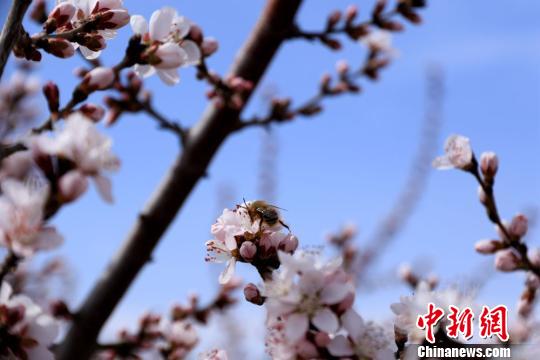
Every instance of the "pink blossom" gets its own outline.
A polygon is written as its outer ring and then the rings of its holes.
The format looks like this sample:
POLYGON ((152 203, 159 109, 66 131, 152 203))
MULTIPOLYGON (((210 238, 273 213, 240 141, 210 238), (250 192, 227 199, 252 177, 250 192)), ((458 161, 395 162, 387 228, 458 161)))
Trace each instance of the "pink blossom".
POLYGON ((52 10, 49 16, 49 19, 53 18, 55 21, 57 27, 61 27, 65 25, 72 19, 76 12, 76 8, 73 4, 66 2, 61 2, 52 10))
POLYGON ((51 249, 56 247, 63 242, 62 236, 58 234, 53 227, 46 226, 43 219, 45 203, 48 197, 48 187, 44 186, 39 188, 35 188, 15 180, 10 179, 3 181, 1 185, 2 191, 0 198, 0 243, 7 247, 20 256, 29 256, 39 250, 51 249))
POLYGON ((480 240, 482 241, 478 241, 475 245, 475 249, 478 253, 485 254, 492 254, 496 251, 500 249, 504 246, 503 243, 498 240, 480 240))
POLYGON ((81 196, 87 190, 88 186, 88 181, 86 176, 81 172, 77 170, 72 170, 67 173, 60 178, 59 183, 59 192, 63 202, 71 202, 75 200, 81 196))
POLYGON ((465 169, 472 164, 473 158, 473 154, 469 139, 460 135, 452 135, 446 140, 445 147, 445 155, 437 158, 433 161, 433 166, 438 169, 443 170, 452 168, 465 169))

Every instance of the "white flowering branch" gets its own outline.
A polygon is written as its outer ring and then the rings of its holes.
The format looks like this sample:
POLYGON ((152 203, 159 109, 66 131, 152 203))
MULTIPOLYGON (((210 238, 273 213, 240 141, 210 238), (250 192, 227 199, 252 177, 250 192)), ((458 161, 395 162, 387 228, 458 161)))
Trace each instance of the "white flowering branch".
POLYGON ((5 65, 12 50, 21 35, 23 18, 32 0, 12 0, 12 4, 0 36, 0 78, 2 77, 5 65))

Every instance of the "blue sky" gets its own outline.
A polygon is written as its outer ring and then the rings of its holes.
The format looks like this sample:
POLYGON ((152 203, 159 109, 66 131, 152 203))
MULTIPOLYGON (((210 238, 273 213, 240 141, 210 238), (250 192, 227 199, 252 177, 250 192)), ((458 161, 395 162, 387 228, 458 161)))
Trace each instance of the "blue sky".
MULTIPOLYGON (((419 140, 425 101, 424 91, 426 66, 437 62, 445 71, 444 124, 439 142, 441 150, 445 135, 460 133, 470 137, 476 152, 491 150, 498 152, 501 162, 496 189, 503 218, 538 205, 540 190, 540 66, 539 1, 527 0, 509 3, 484 0, 437 0, 423 12, 425 23, 397 35, 393 41, 400 55, 377 83, 365 85, 363 94, 330 100, 321 116, 273 128, 278 147, 278 205, 287 209, 286 218, 303 245, 323 245, 324 235, 347 221, 358 224, 361 244, 393 204, 404 183, 419 140)), ((217 285, 217 269, 204 262, 204 243, 209 237, 209 227, 216 217, 218 188, 225 186, 233 189, 236 202, 257 197, 257 178, 262 130, 254 129, 229 137, 209 169, 210 177, 200 182, 157 249, 153 263, 145 268, 114 315, 111 330, 119 323, 132 322, 146 309, 162 311, 195 290, 208 299, 217 285)), ((156 129, 152 121, 144 116, 124 116, 116 126, 106 130, 115 140, 114 148, 124 163, 120 172, 113 176, 115 206, 105 205, 93 190, 77 203, 63 209, 54 221, 67 240, 56 253, 69 257, 78 280, 74 303, 82 299, 121 243, 138 213, 178 152, 174 136, 156 129)), ((427 262, 444 281, 451 282, 477 271, 486 259, 474 253, 474 241, 496 235, 476 198, 476 186, 472 178, 461 172, 432 172, 421 202, 409 222, 378 263, 380 269, 391 269, 403 261, 427 262)), ((206 33, 220 40, 220 51, 209 60, 211 68, 224 73, 262 8, 263 0, 195 1, 150 1, 125 1, 130 13, 149 17, 153 10, 169 4, 202 26, 206 33)), ((261 85, 301 102, 314 92, 321 73, 333 70, 336 61, 346 57, 353 64, 361 61, 364 51, 359 44, 348 43, 344 51, 336 53, 311 43, 291 42, 280 51, 261 85)), ((154 77, 145 83, 154 92, 157 106, 169 117, 192 125, 204 110, 206 86, 194 80, 194 69, 183 69, 181 85, 169 89, 154 77)), ((514 305, 522 288, 522 274, 497 275, 479 295, 483 302, 514 305)), ((70 70, 81 63, 80 59, 59 60, 47 55, 39 66, 39 78, 60 83, 64 102, 76 81, 70 70)), ((358 294, 360 312, 367 317, 384 317, 390 314, 388 306, 409 290, 398 285, 371 294, 358 294)), ((351 1, 315 1, 305 1, 298 22, 307 29, 321 29, 328 11, 345 8, 351 1)), ((104 64, 112 65, 119 59, 131 30, 125 27, 103 55, 104 64)), ((262 113, 260 95, 251 102, 247 114, 262 113)), ((252 271, 240 265, 240 274, 247 279, 257 280, 252 271)), ((362 15, 367 16, 370 2, 358 2, 362 15)), ((242 305, 241 311, 253 312, 249 305, 242 305)), ((526 241, 539 245, 533 234, 526 241)))

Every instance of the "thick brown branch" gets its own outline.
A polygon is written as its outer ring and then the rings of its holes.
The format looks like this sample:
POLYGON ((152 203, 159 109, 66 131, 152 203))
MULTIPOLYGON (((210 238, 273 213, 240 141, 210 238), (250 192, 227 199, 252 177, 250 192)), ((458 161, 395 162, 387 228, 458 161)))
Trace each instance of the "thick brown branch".
POLYGON ((6 63, 11 52, 19 37, 22 30, 22 22, 25 14, 32 0, 13 0, 11 8, 1 33, 0 36, 0 78, 2 77, 3 71, 6 63))
MULTIPOLYGON (((185 149, 172 166, 162 183, 139 217, 120 250, 92 290, 76 315, 74 323, 56 352, 57 359, 86 359, 91 356, 95 348, 96 339, 103 325, 126 292, 142 268, 150 258, 153 250, 168 227, 197 183, 204 175, 208 166, 214 155, 227 136, 233 132, 242 109, 220 108, 210 105, 199 122, 190 132, 186 140, 185 149)), ((291 27, 302 0, 269 0, 254 30, 237 57, 229 74, 248 80, 257 85, 284 40, 282 33, 276 30, 291 27)), ((246 102, 251 93, 245 95, 246 102)))

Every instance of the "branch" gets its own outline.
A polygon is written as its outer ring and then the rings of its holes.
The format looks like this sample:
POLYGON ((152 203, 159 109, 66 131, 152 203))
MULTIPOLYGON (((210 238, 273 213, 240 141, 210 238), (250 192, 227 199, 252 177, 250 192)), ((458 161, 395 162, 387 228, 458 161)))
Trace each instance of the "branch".
POLYGON ((22 22, 26 11, 31 3, 31 0, 13 0, 12 5, 0 36, 0 78, 2 77, 4 68, 10 54, 20 35, 22 28, 22 22))
POLYGON ((14 252, 10 251, 9 252, 0 266, 0 283, 1 285, 6 275, 15 270, 22 259, 22 258, 17 255, 14 252))
MULTIPOLYGON (((171 167, 159 188, 140 215, 119 251, 105 272, 100 278, 79 310, 75 315, 75 319, 65 338, 56 351, 57 359, 86 359, 91 356, 95 348, 96 339, 103 325, 126 292, 144 265, 150 260, 152 252, 197 183, 204 175, 211 160, 227 136, 231 134, 237 126, 239 115, 243 107, 239 109, 209 105, 202 118, 193 129, 189 132, 184 150, 171 167)), ((257 85, 284 40, 284 36, 276 30, 291 27, 302 0, 269 0, 253 32, 236 58, 229 75, 240 77, 257 85)), ((253 92, 244 94, 244 105, 253 92)))

